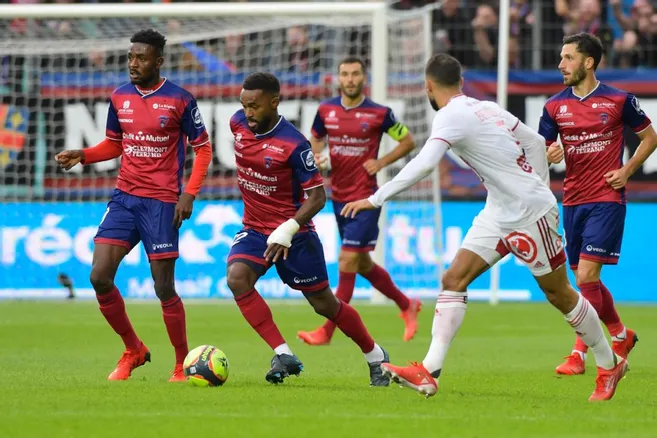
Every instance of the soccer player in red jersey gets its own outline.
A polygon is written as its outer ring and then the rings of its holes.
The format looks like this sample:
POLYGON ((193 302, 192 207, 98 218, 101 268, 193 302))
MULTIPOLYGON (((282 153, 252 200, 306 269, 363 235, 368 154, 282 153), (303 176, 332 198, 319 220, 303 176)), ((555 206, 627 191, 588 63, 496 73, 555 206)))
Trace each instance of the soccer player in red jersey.
MULTIPOLYGON (((564 38, 559 67, 568 88, 550 98, 544 108, 540 123, 539 133, 545 138, 548 146, 548 160, 553 163, 560 162, 565 156, 566 164, 563 205, 564 225, 568 258, 582 295, 592 304, 612 337, 612 346, 615 353, 626 358, 638 340, 636 333, 623 325, 615 308, 612 296, 600 279, 602 266, 617 264, 620 254, 626 211, 625 185, 630 177, 644 162, 657 147, 657 137, 649 119, 641 109, 634 95, 601 83, 596 79, 595 72, 603 53, 603 47, 599 39, 591 34, 582 33, 564 38), (633 130, 642 140, 634 156, 623 166, 624 126, 633 130), (563 147, 556 142, 558 135, 563 147)), ((578 337, 572 352, 556 370, 557 374, 571 375, 584 374, 587 345, 578 337)))
MULTIPOLYGON (((381 293, 395 302, 401 311, 400 317, 405 321, 404 341, 412 339, 417 330, 417 314, 422 306, 420 300, 410 299, 400 291, 384 268, 374 263, 369 253, 375 248, 379 233, 378 222, 381 209, 364 212, 354 218, 342 217, 340 212, 346 203, 370 196, 377 190, 376 173, 411 152, 415 146, 413 138, 407 127, 397 121, 391 109, 376 103, 364 96, 363 89, 366 79, 365 64, 357 56, 343 59, 337 68, 341 95, 320 103, 313 125, 311 143, 320 168, 325 168, 328 160, 320 155, 328 138, 331 166, 333 207, 342 243, 339 259, 339 284, 335 295, 347 304, 352 298, 357 273, 362 275, 381 293), (381 139, 384 133, 400 143, 396 148, 381 158, 377 160, 381 139)), ((309 345, 329 345, 335 329, 335 324, 329 320, 321 327, 311 332, 300 331, 297 336, 309 345)))
POLYGON ((170 381, 185 381, 182 365, 188 349, 184 306, 174 287, 175 262, 178 255, 179 226, 192 214, 193 202, 207 173, 212 154, 209 138, 195 99, 189 92, 160 76, 166 38, 154 30, 142 30, 132 36, 128 59, 130 83, 121 86, 112 93, 107 118, 106 139, 96 146, 85 150, 69 150, 57 154, 56 160, 66 171, 78 163, 86 165, 122 156, 117 184, 96 235, 90 280, 96 292, 101 312, 114 331, 121 336, 126 349, 108 380, 126 380, 133 370, 151 360, 150 352, 135 332, 126 312, 123 298, 114 283, 115 274, 122 260, 138 242, 142 241, 150 262, 155 292, 161 303, 164 321, 171 342, 175 350, 175 367, 170 381), (187 140, 192 146, 196 155, 190 180, 181 195, 187 140))
POLYGON ((255 289, 256 281, 274 264, 282 281, 293 289, 301 291, 317 313, 329 319, 359 346, 369 365, 371 386, 388 386, 389 380, 382 375, 381 364, 389 361, 388 354, 373 341, 356 310, 334 296, 329 286, 322 245, 311 220, 325 205, 326 197, 322 178, 316 165, 310 143, 291 123, 278 114, 280 86, 278 79, 269 73, 253 73, 245 79, 240 97, 243 108, 233 115, 229 123, 235 139, 234 150, 236 161, 238 182, 244 204, 243 229, 236 234, 228 257, 227 282, 245 319, 275 352, 266 380, 272 383, 281 383, 290 375, 298 375, 303 369, 302 363, 293 353, 274 322, 270 308, 255 289))

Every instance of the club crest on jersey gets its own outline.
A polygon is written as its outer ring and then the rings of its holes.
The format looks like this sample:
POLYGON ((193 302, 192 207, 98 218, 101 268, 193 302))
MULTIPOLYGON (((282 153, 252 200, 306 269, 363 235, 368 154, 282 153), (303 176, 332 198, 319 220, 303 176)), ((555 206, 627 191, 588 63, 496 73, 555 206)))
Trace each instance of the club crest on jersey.
POLYGON ((537 246, 533 239, 527 234, 519 232, 513 232, 505 237, 505 240, 510 251, 520 259, 527 263, 531 263, 537 258, 537 246))
POLYGON ((271 168, 273 161, 273 159, 272 158, 267 156, 267 157, 264 158, 264 164, 266 169, 267 169, 271 168))
POLYGON ((166 116, 159 116, 158 118, 160 123, 160 127, 163 128, 165 127, 168 121, 168 117, 166 116))
POLYGON ((369 124, 365 122, 364 122, 360 124, 361 128, 362 132, 368 131, 366 130, 369 128, 369 124))
POLYGON ((607 113, 601 113, 600 118, 601 122, 604 124, 606 124, 608 122, 609 116, 607 113))

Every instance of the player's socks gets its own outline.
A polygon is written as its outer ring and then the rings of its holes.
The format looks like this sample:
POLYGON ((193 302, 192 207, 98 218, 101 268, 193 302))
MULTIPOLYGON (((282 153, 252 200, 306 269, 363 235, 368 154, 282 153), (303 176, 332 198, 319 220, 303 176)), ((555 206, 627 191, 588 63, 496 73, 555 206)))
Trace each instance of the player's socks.
POLYGON ((175 351, 176 364, 182 364, 188 352, 189 353, 186 332, 186 322, 185 309, 181 298, 177 295, 166 301, 161 302, 163 317, 164 321, 170 341, 175 351))
POLYGON ((286 342, 274 348, 274 352, 278 355, 285 354, 292 356, 294 355, 294 354, 286 342))
POLYGON ((275 324, 273 318, 270 308, 256 290, 252 290, 240 296, 235 299, 238 306, 245 319, 269 346, 274 349, 286 343, 278 328, 275 324))
POLYGON ((603 306, 603 300, 602 291, 600 285, 602 284, 598 281, 580 284, 579 288, 583 297, 589 302, 599 316, 601 314, 603 306))
POLYGON ((408 309, 410 305, 410 301, 406 295, 395 285, 387 271, 377 264, 373 264, 372 269, 368 273, 363 275, 371 284, 376 289, 382 293, 382 294, 396 303, 400 310, 404 311, 408 309))
POLYGON ((613 297, 610 292, 604 284, 600 281, 600 285, 602 300, 602 307, 600 313, 600 318, 606 326, 614 341, 621 341, 625 339, 627 334, 625 327, 621 321, 619 316, 615 308, 613 297))
MULTIPOLYGON (((364 354, 372 353, 376 348, 381 349, 375 343, 364 325, 360 316, 356 310, 348 304, 341 301, 340 304, 340 308, 333 320, 333 321, 342 332, 356 343, 364 354)), ((378 360, 382 360, 383 353, 381 351, 381 358, 378 360)))
POLYGON ((598 367, 605 369, 613 369, 616 365, 615 358, 610 346, 605 337, 598 316, 593 307, 582 295, 578 295, 578 301, 574 308, 568 313, 564 315, 566 320, 580 337, 589 347, 593 351, 598 367))
MULTIPOLYGON (((353 295, 356 278, 356 273, 348 272, 339 272, 339 281, 335 296, 341 301, 345 303, 349 303, 353 295)), ((330 320, 327 320, 322 327, 330 341, 336 328, 336 324, 330 320)))
POLYGON ((135 351, 140 349, 142 343, 136 334, 126 312, 124 301, 118 289, 116 287, 108 294, 96 295, 100 310, 107 321, 117 334, 120 335, 125 345, 126 349, 135 351))
POLYGON ((442 368, 443 362, 450 344, 461 325, 463 321, 467 306, 467 292, 442 291, 437 300, 432 328, 432 340, 426 356, 422 363, 425 368, 431 373, 433 377, 438 377, 442 368))

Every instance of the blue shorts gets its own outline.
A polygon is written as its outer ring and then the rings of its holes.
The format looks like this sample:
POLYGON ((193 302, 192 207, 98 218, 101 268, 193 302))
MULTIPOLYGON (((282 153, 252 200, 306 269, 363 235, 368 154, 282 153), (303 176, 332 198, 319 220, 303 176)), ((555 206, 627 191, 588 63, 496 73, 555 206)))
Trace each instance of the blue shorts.
POLYGON ((138 243, 142 241, 149 260, 178 258, 178 251, 179 230, 173 226, 175 203, 167 203, 159 200, 131 195, 119 190, 115 189, 94 239, 94 243, 122 246, 130 250, 138 243))
POLYGON ((605 264, 617 264, 620 256, 626 212, 626 206, 618 203, 607 202, 603 203, 592 203, 563 207, 564 225, 566 244, 566 250, 571 268, 576 270, 580 259, 588 260, 605 264))
MULTIPOLYGON (((291 288, 306 293, 318 292, 329 286, 328 277, 322 244, 317 234, 313 231, 297 233, 293 238, 286 261, 281 257, 276 263, 276 270, 281 280, 291 288)), ((228 266, 236 262, 241 262, 249 265, 261 277, 272 265, 264 259, 268 236, 252 229, 242 229, 235 236, 228 258, 228 266)))
POLYGON ((333 206, 337 224, 342 243, 343 250, 363 253, 373 251, 377 242, 379 232, 378 223, 381 209, 360 211, 354 218, 341 217, 340 212, 346 203, 333 201, 333 206))

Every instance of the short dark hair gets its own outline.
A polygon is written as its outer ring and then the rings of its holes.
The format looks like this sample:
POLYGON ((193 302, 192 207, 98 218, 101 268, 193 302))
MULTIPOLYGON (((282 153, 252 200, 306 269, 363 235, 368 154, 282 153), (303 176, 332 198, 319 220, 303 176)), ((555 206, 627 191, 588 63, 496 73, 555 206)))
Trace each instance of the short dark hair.
POLYGON ((166 44, 166 38, 160 33, 155 30, 151 29, 145 29, 137 32, 131 37, 130 42, 133 43, 141 43, 149 45, 155 48, 157 51, 158 56, 163 56, 164 48, 166 44))
POLYGON ((439 84, 443 86, 450 87, 459 86, 462 78, 462 70, 460 62, 453 56, 443 53, 432 56, 426 66, 425 74, 439 84))
POLYGON ((356 63, 360 64, 361 68, 364 74, 366 71, 366 67, 364 61, 360 58, 356 56, 349 56, 344 58, 339 62, 338 67, 338 73, 339 71, 341 66, 345 64, 352 64, 356 63))
POLYGON ((603 45, 600 39, 592 34, 583 32, 568 36, 563 38, 563 44, 576 44, 576 51, 588 57, 593 58, 594 62, 593 69, 596 70, 602 58, 604 51, 603 45))
POLYGON ((242 88, 245 90, 261 90, 268 93, 275 94, 280 94, 280 84, 275 75, 267 72, 256 72, 251 74, 244 80, 242 88))

